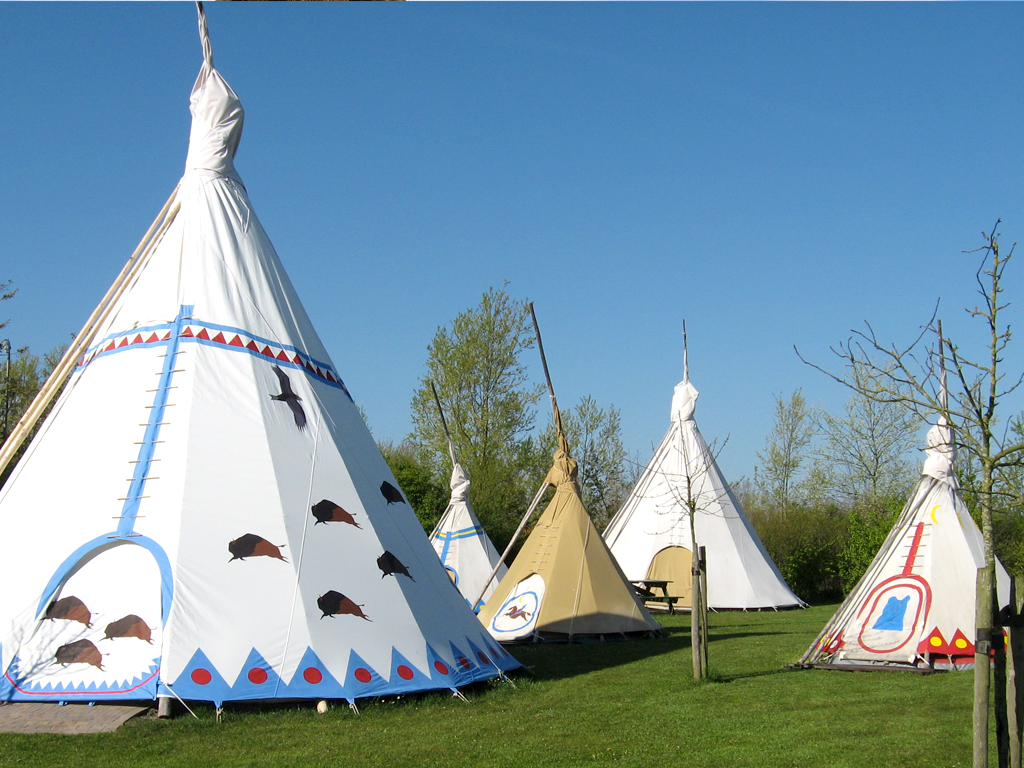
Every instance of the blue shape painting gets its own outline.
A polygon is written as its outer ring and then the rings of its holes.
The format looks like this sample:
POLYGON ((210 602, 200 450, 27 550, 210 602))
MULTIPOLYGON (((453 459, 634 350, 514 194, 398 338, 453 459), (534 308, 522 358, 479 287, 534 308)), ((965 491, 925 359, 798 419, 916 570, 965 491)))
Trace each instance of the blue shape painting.
POLYGON ((901 599, 894 597, 889 598, 881 614, 875 623, 872 628, 877 629, 903 631, 903 626, 904 618, 910 599, 910 594, 901 599))

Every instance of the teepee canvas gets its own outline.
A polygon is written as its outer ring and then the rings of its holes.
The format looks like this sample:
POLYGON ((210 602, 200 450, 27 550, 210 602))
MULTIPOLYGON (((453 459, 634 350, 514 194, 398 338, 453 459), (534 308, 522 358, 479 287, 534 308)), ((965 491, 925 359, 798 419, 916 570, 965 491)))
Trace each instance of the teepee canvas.
MULTIPOLYGON (((800 663, 851 666, 958 666, 974 664, 976 572, 985 563, 983 538, 961 498, 953 468, 952 432, 943 417, 928 432, 923 473, 901 514, 867 571, 806 653, 800 663)), ((996 560, 997 591, 1001 607, 1008 602, 1009 583, 1005 568, 996 560)))
POLYGON ((449 450, 453 464, 453 469, 450 483, 451 495, 448 507, 430 536, 430 540, 442 564, 455 585, 470 604, 481 598, 480 603, 485 604, 507 569, 502 563, 493 579, 489 578, 499 562, 499 554, 474 513, 469 501, 470 480, 456 457, 453 446, 449 441, 449 450))
POLYGON ((542 488, 554 487, 553 496, 511 566, 478 616, 493 637, 502 642, 513 642, 654 635, 662 633, 661 627, 647 612, 601 537, 585 509, 576 483, 577 463, 570 455, 544 359, 539 330, 534 319, 537 339, 551 395, 558 444, 553 465, 546 476, 542 488))
POLYGON ((690 516, 691 508, 696 511, 693 521, 697 545, 706 548, 708 605, 712 609, 758 609, 800 606, 804 604, 788 587, 719 470, 715 458, 696 425, 694 414, 698 392, 689 379, 684 351, 684 380, 676 386, 671 407, 671 426, 629 496, 604 533, 604 538, 628 579, 668 581, 668 594, 678 598, 677 606, 691 606, 693 541, 690 516))
POLYGON ((236 95, 215 67, 200 7, 204 61, 191 96, 192 126, 186 168, 166 217, 102 313, 94 339, 0 495, 0 535, 10 546, 0 565, 0 699, 25 701, 147 699, 165 695, 217 702, 242 699, 359 697, 456 686, 492 677, 517 664, 486 633, 449 580, 331 362, 255 213, 233 164, 244 113, 236 95))

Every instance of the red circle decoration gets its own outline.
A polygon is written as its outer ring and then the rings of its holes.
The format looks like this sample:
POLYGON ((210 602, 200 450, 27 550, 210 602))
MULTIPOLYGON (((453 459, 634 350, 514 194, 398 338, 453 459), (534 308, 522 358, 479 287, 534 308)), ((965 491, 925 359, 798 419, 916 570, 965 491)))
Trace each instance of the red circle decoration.
POLYGON ((471 665, 467 658, 464 656, 459 656, 458 659, 459 664, 465 669, 469 669, 471 665))
POLYGON ((483 664, 489 664, 490 662, 487 656, 481 651, 476 654, 483 664))
POLYGON ((398 674, 401 678, 405 680, 409 680, 413 678, 414 674, 412 670, 408 666, 404 665, 399 665, 397 669, 398 674))
POLYGON ((434 667, 440 674, 447 675, 449 674, 449 670, 448 666, 444 663, 439 660, 434 662, 434 667))
POLYGON ((368 683, 372 680, 372 675, 370 671, 364 668, 357 668, 354 674, 357 680, 362 683, 368 683))
POLYGON ((255 684, 261 684, 267 681, 268 677, 266 670, 258 667, 249 670, 247 676, 249 681, 255 684))
POLYGON ((207 670, 203 668, 196 668, 191 674, 191 678, 193 682, 199 685, 206 685, 210 683, 212 679, 211 673, 207 670))
POLYGON ((322 672, 318 669, 314 667, 308 667, 303 672, 303 679, 308 683, 313 684, 317 684, 321 682, 323 678, 322 672))

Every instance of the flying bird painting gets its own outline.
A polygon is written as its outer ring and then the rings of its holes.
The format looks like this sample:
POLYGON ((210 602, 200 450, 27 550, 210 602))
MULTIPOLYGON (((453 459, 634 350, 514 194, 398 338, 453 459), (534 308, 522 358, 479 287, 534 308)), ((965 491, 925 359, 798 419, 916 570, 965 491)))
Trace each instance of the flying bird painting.
POLYGON ((91 612, 80 599, 74 596, 69 596, 50 603, 44 618, 49 620, 60 619, 79 622, 91 628, 91 612))
POLYGON ((306 427, 307 421, 305 413, 300 403, 301 399, 293 390, 288 376, 277 366, 273 366, 273 370, 280 383, 281 393, 277 395, 270 395, 271 399, 284 402, 286 403, 292 412, 296 426, 302 432, 306 427))
POLYGON ((89 640, 83 639, 58 647, 55 656, 55 664, 65 665, 75 663, 84 663, 89 664, 103 671, 102 662, 102 655, 96 646, 89 640))
POLYGON ((406 503, 400 490, 387 481, 383 481, 379 489, 389 506, 393 503, 406 503))
POLYGON ((130 614, 114 622, 109 623, 106 627, 104 640, 118 638, 129 638, 133 637, 143 640, 152 645, 151 628, 139 616, 130 614))
POLYGON ((331 590, 318 598, 317 603, 318 608, 322 611, 321 619, 325 617, 345 614, 357 616, 366 620, 371 621, 361 610, 362 606, 356 604, 349 598, 336 591, 331 590))
POLYGON ((245 558, 263 556, 278 559, 284 562, 288 562, 281 553, 278 545, 274 545, 265 539, 255 534, 248 533, 230 542, 228 548, 232 556, 229 562, 236 560, 244 560, 245 558))
POLYGON ((316 520, 316 524, 332 522, 343 522, 361 529, 360 525, 354 518, 354 516, 332 501, 325 499, 314 505, 311 509, 313 515, 316 520))
POLYGON ((405 565, 401 563, 396 556, 386 550, 377 560, 377 564, 382 572, 382 578, 388 575, 402 574, 414 582, 415 580, 408 571, 405 565))

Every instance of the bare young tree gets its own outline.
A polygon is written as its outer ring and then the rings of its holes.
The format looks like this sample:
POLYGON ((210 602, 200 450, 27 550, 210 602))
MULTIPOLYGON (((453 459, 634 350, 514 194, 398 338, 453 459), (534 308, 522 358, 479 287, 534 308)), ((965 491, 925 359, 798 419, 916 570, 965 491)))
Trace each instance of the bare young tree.
POLYGON ((884 499, 905 495, 916 477, 915 465, 907 459, 923 422, 898 403, 879 401, 863 395, 859 390, 874 387, 874 373, 854 366, 848 372, 856 390, 840 414, 834 414, 820 408, 814 415, 815 425, 823 441, 815 452, 815 463, 812 473, 831 499, 848 505, 875 504, 884 499))
POLYGON ((797 475, 807 456, 807 449, 814 435, 814 427, 811 410, 808 406, 801 390, 797 388, 787 401, 780 395, 776 395, 775 422, 767 438, 764 452, 757 453, 761 463, 757 477, 758 484, 778 510, 786 510, 791 504, 797 475))
MULTIPOLYGON (((903 348, 881 342, 869 323, 864 331, 856 330, 847 342, 831 349, 846 366, 846 373, 834 373, 802 358, 800 359, 866 398, 881 404, 897 404, 916 418, 930 420, 937 414, 952 427, 954 447, 968 455, 977 469, 977 486, 972 489, 981 512, 986 564, 978 579, 974 720, 974 766, 988 766, 988 713, 991 683, 989 650, 996 650, 996 697, 997 732, 1006 730, 999 728, 998 718, 1005 718, 1005 697, 998 691, 1005 672, 999 668, 1002 643, 991 643, 996 596, 993 545, 993 513, 997 478, 1001 471, 1024 464, 1024 441, 1012 433, 1000 436, 996 428, 1000 404, 1024 382, 1024 374, 1008 378, 1000 366, 1011 339, 1010 326, 1003 324, 999 314, 1010 305, 1002 302, 1004 273, 1013 256, 1014 246, 1004 253, 999 244, 999 220, 990 232, 982 233, 983 245, 966 253, 983 255, 975 276, 981 301, 966 312, 984 327, 984 339, 976 352, 968 352, 965 347, 942 335, 941 324, 934 315, 911 344, 903 348), (939 383, 945 360, 950 362, 952 384, 946 398, 939 383), (856 377, 852 371, 868 375, 856 377)), ((1006 752, 1006 738, 999 738, 1000 757, 1006 752)))

